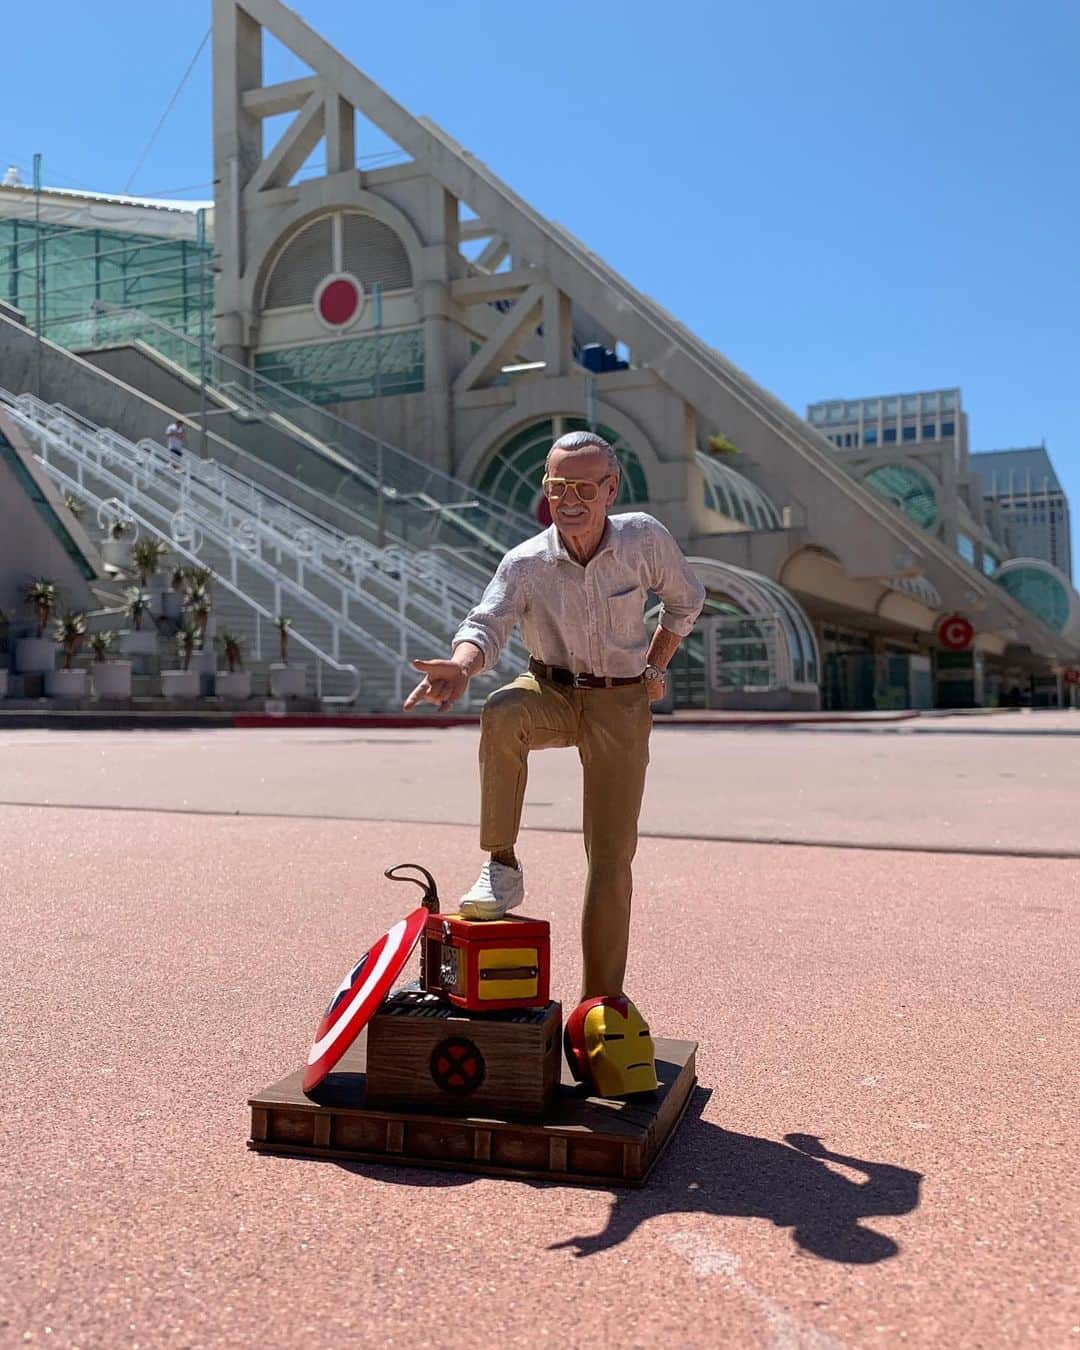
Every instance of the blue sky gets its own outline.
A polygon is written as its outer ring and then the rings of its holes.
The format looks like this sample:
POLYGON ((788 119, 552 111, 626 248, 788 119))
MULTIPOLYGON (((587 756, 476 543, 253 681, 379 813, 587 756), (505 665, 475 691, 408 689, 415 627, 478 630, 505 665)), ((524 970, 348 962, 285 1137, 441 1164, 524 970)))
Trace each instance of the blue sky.
MULTIPOLYGON (((1045 442, 1080 509, 1080 423, 1077 133, 1080 129, 1080 7, 1071 0, 774 0, 758 5, 702 0, 586 6, 574 0, 515 7, 491 0, 415 0, 406 7, 349 0, 296 0, 303 17, 413 112, 429 114, 543 212, 566 225, 639 286, 800 412, 815 399, 960 385, 976 450, 1045 442)), ((5 73, 0 115, 0 157, 29 171, 33 151, 44 153, 46 182, 121 191, 209 23, 209 4, 148 5, 142 0, 52 0, 48 7, 12 6, 5 15, 5 73)), ((136 193, 211 196, 210 52, 207 47, 131 189, 136 193)), ((379 153, 386 143, 374 136, 358 153, 379 153)), ((274 56, 272 72, 287 77, 290 62, 274 56)))

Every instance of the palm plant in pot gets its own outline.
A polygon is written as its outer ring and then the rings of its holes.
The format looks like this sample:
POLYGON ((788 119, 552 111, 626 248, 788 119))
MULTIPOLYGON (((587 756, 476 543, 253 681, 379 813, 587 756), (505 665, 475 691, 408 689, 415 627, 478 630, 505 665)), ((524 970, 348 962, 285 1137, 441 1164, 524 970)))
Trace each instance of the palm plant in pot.
POLYGON ((124 570, 129 563, 129 547, 126 541, 132 530, 131 523, 122 519, 115 519, 109 526, 101 550, 102 560, 106 567, 114 571, 124 570))
POLYGON ((121 649, 127 655, 149 656, 157 652, 157 633, 152 614, 149 596, 139 586, 129 586, 124 593, 124 611, 133 627, 121 637, 121 649))
POLYGON ((302 664, 290 664, 288 657, 289 634, 293 621, 285 615, 278 615, 274 621, 278 633, 281 661, 269 664, 269 680, 271 696, 275 698, 302 697, 306 691, 306 667, 302 664))
POLYGON ((129 699, 131 695, 131 679, 132 665, 130 661, 108 659, 116 643, 116 633, 111 630, 101 630, 90 635, 88 643, 93 657, 91 672, 94 693, 98 699, 129 699))
POLYGON ((45 693, 51 697, 81 698, 85 695, 86 679, 86 670, 73 668, 73 662, 86 635, 86 618, 82 613, 66 612, 55 621, 54 636, 64 653, 64 665, 62 669, 48 672, 45 679, 45 693))
POLYGON ((174 622, 180 620, 183 610, 183 595, 188 579, 188 571, 182 564, 176 564, 170 569, 168 581, 168 588, 164 590, 162 597, 162 616, 174 622))
POLYGON ((143 591, 150 593, 152 603, 156 597, 160 608, 160 593, 164 587, 158 574, 161 564, 168 551, 166 544, 162 540, 151 537, 144 537, 133 544, 131 548, 131 560, 139 577, 139 585, 143 591))
POLYGON ((185 598, 185 611, 198 636, 198 648, 192 662, 193 669, 204 678, 203 693, 212 692, 216 670, 216 656, 208 640, 213 637, 212 600, 210 588, 203 578, 210 575, 203 569, 192 569, 188 575, 188 588, 185 598))
POLYGON ((15 644, 15 667, 20 673, 36 674, 53 671, 58 644, 45 634, 51 618, 56 608, 58 596, 56 583, 43 578, 36 578, 24 589, 24 598, 33 611, 36 628, 36 636, 22 639, 15 644))
POLYGON ((189 618, 179 628, 176 635, 176 647, 181 663, 181 669, 164 671, 161 675, 163 695, 168 698, 196 698, 200 690, 199 672, 190 669, 192 658, 199 648, 200 634, 195 624, 189 618))
POLYGON ((229 632, 223 632, 220 639, 227 670, 215 672, 215 693, 220 697, 239 700, 249 699, 251 692, 251 680, 250 673, 242 670, 243 640, 238 636, 229 632))

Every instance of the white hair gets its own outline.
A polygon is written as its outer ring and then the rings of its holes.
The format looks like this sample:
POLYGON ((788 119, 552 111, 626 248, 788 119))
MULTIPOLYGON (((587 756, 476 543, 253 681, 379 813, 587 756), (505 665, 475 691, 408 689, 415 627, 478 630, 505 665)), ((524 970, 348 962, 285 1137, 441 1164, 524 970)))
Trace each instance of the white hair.
POLYGON ((614 448, 605 439, 594 432, 586 431, 572 431, 561 436, 552 444, 545 461, 545 474, 547 474, 551 455, 557 450, 574 451, 597 449, 605 452, 608 464, 608 471, 617 477, 621 476, 621 466, 614 448))

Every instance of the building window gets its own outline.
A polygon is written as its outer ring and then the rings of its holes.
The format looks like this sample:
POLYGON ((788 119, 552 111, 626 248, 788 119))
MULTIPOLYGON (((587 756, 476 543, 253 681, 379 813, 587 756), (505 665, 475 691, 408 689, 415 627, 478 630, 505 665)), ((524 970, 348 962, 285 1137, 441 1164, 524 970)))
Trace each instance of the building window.
POLYGON ((922 439, 925 441, 932 441, 936 439, 937 435, 937 428, 935 423, 923 423, 922 439))
POLYGON ((944 421, 941 425, 941 435, 943 439, 951 437, 955 435, 955 423, 952 421, 944 421))
POLYGON ((876 427, 865 427, 863 433, 863 441, 864 445, 871 446, 876 445, 878 441, 878 432, 876 427))
POLYGON ((883 465, 868 473, 864 481, 879 494, 905 513, 914 523, 924 529, 931 529, 938 517, 936 497, 933 485, 924 474, 909 465, 883 465))
MULTIPOLYGON (((557 417, 532 424, 514 434, 487 463, 477 483, 480 488, 517 511, 530 516, 546 527, 550 522, 550 514, 540 488, 546 456, 554 440, 567 432, 589 430, 588 423, 579 417, 557 417)), ((619 493, 614 506, 625 508, 648 499, 647 481, 638 456, 614 430, 601 425, 595 428, 614 448, 622 469, 619 493)))
POLYGON ((975 561, 975 545, 973 540, 968 536, 962 533, 958 533, 957 538, 957 551, 964 560, 966 562, 973 565, 975 561))
POLYGON ((894 397, 885 399, 883 403, 883 411, 885 416, 896 415, 899 409, 899 400, 894 397))
POLYGON ((918 411, 919 400, 917 396, 904 396, 902 400, 902 409, 905 414, 910 414, 918 411))
POLYGON ((904 426, 902 429, 902 438, 904 442, 914 442, 917 438, 917 428, 913 426, 904 426))
POLYGON ((895 443, 897 439, 897 431, 895 426, 884 427, 883 438, 883 443, 895 443))

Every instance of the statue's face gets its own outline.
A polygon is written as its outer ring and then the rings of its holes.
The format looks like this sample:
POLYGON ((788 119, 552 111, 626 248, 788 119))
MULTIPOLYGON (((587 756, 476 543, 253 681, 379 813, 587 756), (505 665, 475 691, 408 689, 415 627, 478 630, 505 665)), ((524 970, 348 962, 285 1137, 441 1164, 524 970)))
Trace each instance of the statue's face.
POLYGON ((649 1028, 634 1004, 624 997, 605 999, 589 1010, 584 1021, 584 1042, 592 1077, 599 1095, 616 1097, 655 1090, 658 1085, 655 1070, 655 1051, 649 1028))
POLYGON ((598 486, 593 501, 583 501, 574 487, 569 487, 557 498, 547 497, 552 518, 561 534, 571 537, 587 536, 602 532, 604 518, 618 491, 618 476, 612 472, 606 453, 598 448, 555 450, 550 454, 545 476, 549 479, 568 479, 598 486))

